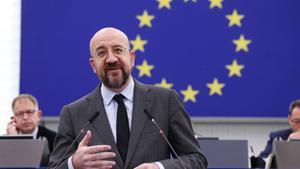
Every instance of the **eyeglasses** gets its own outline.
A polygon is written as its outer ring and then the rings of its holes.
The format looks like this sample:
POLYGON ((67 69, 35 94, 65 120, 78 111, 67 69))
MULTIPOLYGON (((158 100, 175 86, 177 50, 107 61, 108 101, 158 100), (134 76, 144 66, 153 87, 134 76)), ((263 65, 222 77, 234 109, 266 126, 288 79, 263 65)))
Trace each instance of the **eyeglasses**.
POLYGON ((24 116, 25 113, 27 116, 33 116, 35 112, 36 113, 38 110, 31 109, 33 110, 29 110, 23 111, 15 112, 15 116, 18 118, 23 118, 24 116))
MULTIPOLYGON (((114 56, 121 57, 125 55, 127 48, 125 48, 123 47, 120 46, 112 48, 112 53, 114 56)), ((109 54, 109 50, 106 48, 100 48, 100 50, 99 48, 94 56, 96 58, 101 59, 106 58, 109 54)))
POLYGON ((300 119, 292 119, 291 122, 295 124, 300 124, 300 119))

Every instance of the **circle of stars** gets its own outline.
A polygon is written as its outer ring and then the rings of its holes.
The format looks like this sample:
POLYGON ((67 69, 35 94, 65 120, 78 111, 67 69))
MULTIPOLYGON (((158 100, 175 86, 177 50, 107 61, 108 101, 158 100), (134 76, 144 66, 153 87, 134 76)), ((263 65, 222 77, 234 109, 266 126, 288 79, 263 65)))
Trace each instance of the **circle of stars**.
MULTIPOLYGON (((239 13, 237 9, 233 9, 232 13, 225 16, 228 21, 228 28, 236 27, 241 28, 242 26, 242 22, 245 18, 245 15, 239 13)), ((235 53, 242 52, 249 52, 249 46, 252 42, 252 40, 248 39, 242 34, 236 39, 233 39, 232 42, 235 46, 235 53)), ((237 77, 241 79, 242 75, 241 71, 245 68, 245 65, 239 64, 237 60, 238 59, 234 59, 231 64, 225 65, 225 67, 228 71, 228 78, 237 77)), ((152 22, 156 17, 150 13, 146 10, 142 10, 144 11, 136 16, 136 18, 139 22, 139 28, 145 27, 152 28, 152 22)), ((209 96, 217 95, 222 96, 223 94, 222 90, 226 85, 223 83, 219 82, 218 78, 215 77, 211 83, 207 83, 206 86, 209 90, 209 96)), ((190 101, 196 103, 196 97, 200 92, 199 90, 193 89, 192 85, 188 83, 187 89, 179 91, 184 97, 183 101, 186 102, 190 101)), ((151 72, 156 66, 149 64, 146 58, 141 65, 137 65, 136 67, 139 71, 139 77, 144 76, 151 77, 151 72)), ((144 46, 149 42, 143 39, 140 35, 136 35, 136 37, 134 40, 130 40, 130 44, 133 46, 132 50, 135 51, 145 52, 144 46)), ((158 10, 171 10, 172 6, 171 4, 174 0, 156 0, 158 4, 158 10)), ((214 10, 223 10, 223 4, 224 0, 208 0, 210 4, 209 5, 209 9, 214 10)), ((171 89, 174 85, 173 83, 167 82, 167 78, 163 77, 160 83, 156 83, 155 85, 171 89)), ((197 0, 183 0, 184 4, 185 3, 193 2, 191 3, 197 3, 197 0)))

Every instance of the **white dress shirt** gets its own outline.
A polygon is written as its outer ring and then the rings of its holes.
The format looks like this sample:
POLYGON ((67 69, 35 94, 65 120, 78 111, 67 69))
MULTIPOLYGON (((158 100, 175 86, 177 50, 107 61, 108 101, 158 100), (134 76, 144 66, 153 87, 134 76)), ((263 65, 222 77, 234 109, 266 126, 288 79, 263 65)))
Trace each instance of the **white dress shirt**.
POLYGON ((26 135, 31 136, 34 138, 32 139, 37 139, 38 127, 36 127, 31 134, 25 134, 21 132, 20 131, 20 135, 26 135))
POLYGON ((115 141, 115 143, 117 139, 116 130, 117 112, 118 104, 113 98, 114 96, 118 94, 122 94, 124 97, 124 103, 126 108, 129 126, 129 130, 131 130, 132 115, 133 103, 134 86, 134 82, 132 78, 130 76, 129 83, 125 89, 119 93, 117 93, 113 92, 103 85, 101 87, 101 92, 103 100, 104 106, 106 113, 115 141))

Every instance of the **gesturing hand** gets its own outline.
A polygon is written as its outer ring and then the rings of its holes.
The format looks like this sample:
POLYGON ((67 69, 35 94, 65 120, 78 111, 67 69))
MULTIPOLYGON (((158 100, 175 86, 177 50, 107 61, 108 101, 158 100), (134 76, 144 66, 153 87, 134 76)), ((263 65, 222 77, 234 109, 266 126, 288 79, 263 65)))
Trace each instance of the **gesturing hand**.
POLYGON ((110 152, 112 146, 108 145, 104 145, 88 146, 88 144, 92 136, 91 132, 89 131, 88 130, 86 134, 80 143, 76 151, 72 156, 72 163, 74 168, 77 169, 95 168, 100 169, 107 169, 112 168, 114 164, 115 166, 115 161, 109 160, 107 159, 109 158, 113 158, 116 156, 114 152, 110 152))

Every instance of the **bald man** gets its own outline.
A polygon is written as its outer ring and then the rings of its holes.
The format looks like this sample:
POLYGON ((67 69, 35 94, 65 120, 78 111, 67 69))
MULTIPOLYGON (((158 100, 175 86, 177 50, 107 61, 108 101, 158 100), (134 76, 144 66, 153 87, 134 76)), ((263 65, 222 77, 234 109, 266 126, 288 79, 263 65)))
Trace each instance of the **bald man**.
POLYGON ((131 73, 134 65, 135 56, 134 52, 130 50, 129 41, 125 33, 115 28, 104 28, 95 33, 90 42, 90 55, 89 62, 94 72, 99 78, 101 82, 95 90, 78 100, 63 107, 60 117, 58 135, 54 145, 54 151, 52 154, 50 168, 73 168, 77 169, 86 168, 143 169, 203 169, 207 168, 207 163, 193 134, 190 118, 184 108, 183 104, 178 95, 174 90, 143 84, 132 77, 131 73), (161 135, 159 131, 145 113, 145 109, 152 115, 168 138, 181 160, 170 157, 171 153, 170 148, 161 135), (87 132, 67 151, 67 149, 90 117, 97 111, 101 113, 87 128, 87 132), (60 160, 66 151, 66 158, 60 160))

